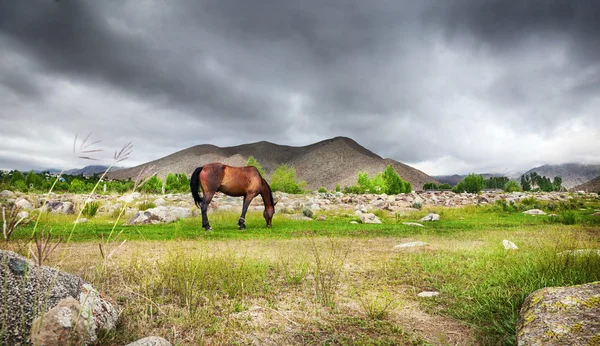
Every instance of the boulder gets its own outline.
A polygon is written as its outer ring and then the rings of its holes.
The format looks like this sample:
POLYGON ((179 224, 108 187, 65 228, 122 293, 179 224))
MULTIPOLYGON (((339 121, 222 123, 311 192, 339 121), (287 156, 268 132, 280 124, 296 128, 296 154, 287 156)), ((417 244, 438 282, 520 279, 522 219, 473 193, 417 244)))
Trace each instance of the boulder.
POLYGON ((533 209, 525 211, 524 210, 523 214, 534 215, 545 215, 547 214, 543 211, 539 209, 533 209))
POLYGON ((597 345, 600 341, 600 290, 600 282, 565 287, 544 288, 534 292, 525 299, 520 311, 520 317, 516 327, 517 345, 597 345))
MULTIPOLYGON (((35 318, 55 307, 64 299, 70 297, 78 302, 81 316, 87 316, 84 320, 86 326, 85 343, 90 344, 96 340, 98 331, 109 330, 115 327, 118 316, 117 306, 104 297, 87 282, 80 277, 45 266, 38 266, 33 262, 13 252, 0 250, 0 288, 0 301, 3 302, 2 309, 4 327, 4 332, 1 336, 0 345, 26 345, 31 342, 30 337, 32 323, 35 318)), ((71 308, 76 309, 76 305, 69 303, 64 303, 52 315, 59 317, 68 315, 71 308)), ((45 334, 42 330, 37 330, 36 335, 45 334)), ((63 326, 68 324, 64 319, 56 323, 64 322, 63 326)))
POLYGON ((506 250, 518 250, 518 248, 514 243, 506 239, 501 242, 506 250))
POLYGON ((19 198, 15 203, 16 206, 22 208, 20 209, 28 210, 33 209, 33 205, 27 200, 23 198, 19 198))
POLYGON ((439 215, 434 213, 431 213, 420 219, 420 221, 424 222, 425 221, 438 221, 440 219, 439 215))
POLYGON ((414 226, 421 227, 425 227, 422 224, 413 222, 402 222, 403 225, 414 226))
POLYGON ((59 302, 56 306, 52 308, 41 316, 39 316, 32 322, 31 337, 31 341, 34 346, 59 346, 67 344, 79 345, 83 343, 86 332, 85 317, 80 314, 81 308, 79 302, 75 299, 71 297, 67 297, 59 302))
POLYGON ((377 216, 372 213, 361 213, 360 215, 360 219, 363 224, 380 224, 382 223, 377 216))
POLYGON ((74 214, 74 206, 72 202, 52 201, 48 201, 45 206, 47 211, 54 214, 74 214))
POLYGON ((132 343, 125 345, 128 346, 172 346, 172 344, 163 338, 156 336, 151 336, 136 341, 132 343))
POLYGON ((8 190, 4 190, 0 192, 0 198, 9 198, 14 196, 14 192, 8 190))

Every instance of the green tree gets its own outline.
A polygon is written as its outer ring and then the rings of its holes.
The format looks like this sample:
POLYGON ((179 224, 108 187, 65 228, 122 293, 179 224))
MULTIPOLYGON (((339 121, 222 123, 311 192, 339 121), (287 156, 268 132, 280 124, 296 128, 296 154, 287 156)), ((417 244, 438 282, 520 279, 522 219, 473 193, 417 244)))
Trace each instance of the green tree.
POLYGON ((36 173, 33 170, 29 172, 25 178, 25 182, 28 187, 32 186, 35 189, 41 189, 44 180, 40 175, 36 173))
POLYGON ((302 193, 306 185, 306 182, 297 182, 296 172, 295 168, 289 167, 285 164, 283 164, 277 168, 273 174, 272 180, 270 185, 273 191, 281 191, 287 193, 297 194, 302 193))
POLYGON ((562 190, 562 178, 560 176, 556 176, 553 181, 554 189, 555 191, 559 191, 562 190))
POLYGON ((23 181, 24 185, 25 183, 25 179, 24 174, 17 170, 13 170, 15 171, 12 171, 11 179, 10 183, 14 185, 19 181, 23 181))
POLYGON ((452 188, 452 186, 446 183, 443 183, 438 186, 438 189, 443 190, 451 190, 452 188))
POLYGON ((485 187, 485 180, 482 176, 477 174, 471 173, 460 181, 455 187, 453 191, 457 192, 461 192, 478 193, 485 187))
POLYGON ((438 185, 432 182, 428 183, 425 183, 423 186, 423 190, 435 190, 439 188, 438 185))
POLYGON ((391 164, 386 167, 383 173, 383 177, 385 182, 386 188, 386 193, 391 195, 395 194, 411 192, 412 189, 409 183, 405 182, 394 169, 391 164))
POLYGON ((168 173, 165 183, 165 192, 167 192, 171 193, 176 192, 180 190, 180 180, 178 176, 176 174, 172 173, 168 173))
POLYGON ((251 166, 256 167, 261 176, 263 177, 265 176, 263 168, 261 166, 257 160, 251 154, 248 159, 246 165, 247 166, 251 166))
POLYGON ((518 182, 514 180, 510 180, 505 184, 504 188, 503 188, 505 192, 513 192, 522 191, 521 186, 518 182))
POLYGON ((76 178, 70 182, 69 191, 73 193, 80 193, 84 192, 86 188, 86 184, 82 181, 76 178))
POLYGON ((368 174, 367 172, 359 172, 357 180, 357 189, 358 193, 363 193, 372 192, 371 180, 369 179, 368 174))
POLYGON ((520 179, 521 187, 523 191, 530 191, 532 187, 531 184, 531 178, 526 174, 522 175, 521 175, 520 179))
POLYGON ((151 193, 162 193, 162 188, 163 184, 162 180, 155 175, 148 179, 144 185, 142 185, 141 190, 142 192, 151 193))

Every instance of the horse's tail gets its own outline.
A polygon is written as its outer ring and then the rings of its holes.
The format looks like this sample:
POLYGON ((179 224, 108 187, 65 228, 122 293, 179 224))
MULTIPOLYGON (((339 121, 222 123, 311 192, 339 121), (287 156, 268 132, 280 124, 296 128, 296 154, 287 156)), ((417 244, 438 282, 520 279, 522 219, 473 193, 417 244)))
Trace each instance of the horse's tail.
POLYGON ((199 196, 199 179, 200 181, 199 173, 202 171, 203 167, 199 167, 194 170, 190 179, 190 186, 192 195, 195 203, 198 208, 201 208, 201 203, 203 202, 203 198, 199 196))

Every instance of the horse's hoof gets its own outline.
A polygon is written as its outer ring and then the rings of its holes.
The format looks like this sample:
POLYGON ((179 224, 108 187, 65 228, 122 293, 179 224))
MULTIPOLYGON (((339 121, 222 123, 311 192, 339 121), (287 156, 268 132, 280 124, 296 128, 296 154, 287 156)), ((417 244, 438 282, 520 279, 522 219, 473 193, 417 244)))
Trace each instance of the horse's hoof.
POLYGON ((205 231, 212 231, 213 229, 213 228, 209 226, 210 227, 205 227, 205 231))
POLYGON ((246 230, 246 227, 244 226, 239 226, 239 228, 238 226, 239 230, 246 230))

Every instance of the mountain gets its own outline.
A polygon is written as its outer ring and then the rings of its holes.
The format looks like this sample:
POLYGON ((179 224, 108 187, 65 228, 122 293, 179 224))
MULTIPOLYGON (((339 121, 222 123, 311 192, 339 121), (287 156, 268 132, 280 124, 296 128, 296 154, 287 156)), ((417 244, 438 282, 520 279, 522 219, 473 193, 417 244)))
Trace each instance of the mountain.
POLYGON ((570 189, 578 185, 583 184, 599 176, 600 176, 600 164, 588 164, 566 163, 568 164, 552 165, 545 165, 531 169, 524 174, 528 174, 535 172, 540 175, 542 175, 552 179, 557 176, 562 177, 562 184, 565 188, 570 189))
POLYGON ((583 184, 573 187, 572 190, 577 191, 595 192, 600 193, 600 176, 597 177, 583 184))
POLYGON ((276 144, 264 141, 229 147, 220 147, 208 144, 203 144, 188 148, 164 157, 138 166, 109 173, 108 178, 116 179, 136 178, 141 170, 147 167, 153 167, 152 172, 164 179, 168 173, 184 173, 189 177, 196 167, 212 162, 219 162, 234 166, 245 166, 249 156, 254 156, 264 169, 268 181, 276 168, 283 164, 296 169, 298 181, 306 181, 309 189, 316 189, 322 186, 332 190, 338 183, 341 187, 355 184, 359 172, 366 171, 370 176, 383 171, 387 165, 391 164, 399 175, 405 180, 410 182, 415 190, 421 190, 424 183, 437 181, 421 171, 397 161, 390 159, 385 159, 363 147, 350 138, 344 137, 336 137, 305 146, 296 147, 276 144))
MULTIPOLYGON (((100 174, 104 173, 109 166, 95 165, 91 165, 78 169, 73 169, 62 172, 64 173, 62 174, 75 175, 91 176, 95 174, 100 174)), ((47 169, 45 170, 35 170, 36 173, 44 172, 48 172, 53 175, 61 174, 61 170, 57 169, 47 169)), ((123 167, 112 167, 111 172, 123 169, 123 167)))

